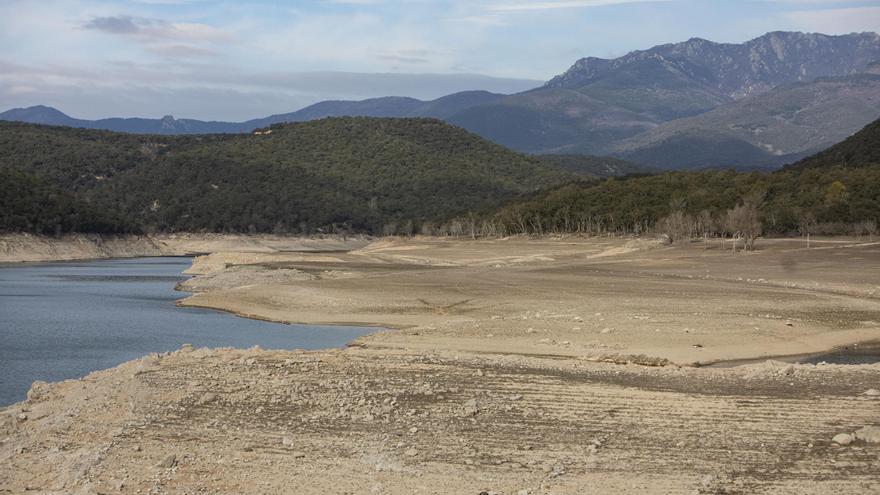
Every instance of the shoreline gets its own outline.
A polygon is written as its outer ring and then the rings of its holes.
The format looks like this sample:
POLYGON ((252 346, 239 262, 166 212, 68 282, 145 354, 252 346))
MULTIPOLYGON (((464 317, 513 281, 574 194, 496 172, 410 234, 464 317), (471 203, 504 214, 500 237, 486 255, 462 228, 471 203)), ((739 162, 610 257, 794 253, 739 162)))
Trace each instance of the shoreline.
POLYGON ((404 495, 415 493, 581 494, 585 485, 601 493, 689 494, 696 493, 867 493, 880 490, 879 445, 866 440, 880 404, 880 364, 840 365, 787 364, 770 360, 728 368, 676 366, 656 357, 679 356, 678 362, 731 352, 758 352, 880 333, 880 305, 871 294, 875 280, 848 262, 853 255, 880 266, 880 253, 862 247, 840 252, 796 253, 767 242, 767 251, 737 258, 688 246, 669 247, 632 239, 501 240, 385 239, 349 251, 329 253, 224 251, 193 259, 186 296, 174 303, 282 323, 385 323, 342 348, 319 350, 214 349, 185 347, 169 353, 153 354, 70 381, 33 384, 25 401, 0 409, 0 491, 79 493, 285 493, 292 486, 305 495, 370 492, 404 495), (856 438, 848 447, 832 440, 843 432, 856 438), (830 293, 828 287, 855 295, 830 293))

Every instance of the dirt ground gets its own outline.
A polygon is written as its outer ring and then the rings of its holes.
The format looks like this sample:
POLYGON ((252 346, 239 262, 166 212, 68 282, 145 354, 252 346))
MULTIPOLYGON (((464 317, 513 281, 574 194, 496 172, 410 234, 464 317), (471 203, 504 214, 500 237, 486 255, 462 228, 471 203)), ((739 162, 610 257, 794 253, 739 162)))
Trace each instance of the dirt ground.
POLYGON ((299 351, 183 349, 171 354, 149 356, 78 380, 34 385, 27 401, 0 411, 0 493, 197 493, 582 494, 586 493, 711 494, 880 493, 880 365, 802 365, 770 361, 730 368, 693 367, 713 361, 808 353, 880 339, 880 245, 856 240, 819 239, 809 251, 799 240, 762 240, 756 253, 734 255, 716 243, 667 246, 645 239, 568 239, 443 240, 439 239, 383 240, 350 252, 221 252, 196 259, 185 289, 197 292, 183 302, 277 321, 369 324, 386 327, 342 350, 299 351))

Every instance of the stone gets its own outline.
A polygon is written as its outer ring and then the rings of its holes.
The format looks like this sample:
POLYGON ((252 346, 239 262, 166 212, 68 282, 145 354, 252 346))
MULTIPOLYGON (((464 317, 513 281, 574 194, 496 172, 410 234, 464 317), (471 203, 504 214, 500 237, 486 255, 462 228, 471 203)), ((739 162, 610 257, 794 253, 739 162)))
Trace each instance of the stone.
POLYGON ((462 411, 462 415, 466 417, 471 416, 475 416, 479 411, 479 402, 475 399, 470 399, 464 403, 462 411))
POLYGON ((844 446, 848 445, 852 443, 854 439, 852 435, 845 433, 841 433, 833 437, 832 442, 833 442, 839 445, 844 446))
POLYGON ((170 454, 162 459, 155 467, 169 469, 174 468, 178 464, 178 460, 176 454, 170 454))
POLYGON ((292 452, 290 455, 294 458, 296 459, 305 458, 306 456, 305 452, 297 451, 296 452, 292 452))
POLYGON ((294 444, 293 440, 289 437, 286 436, 282 438, 281 442, 283 446, 288 447, 292 446, 294 444))
POLYGON ((876 426, 867 426, 857 430, 854 434, 856 439, 863 441, 870 444, 880 444, 880 427, 876 426))
POLYGON ((405 455, 409 457, 414 457, 418 455, 418 451, 416 449, 412 449, 412 448, 405 451, 405 455))
POLYGON ((873 389, 869 389, 863 393, 863 395, 868 396, 875 397, 880 396, 880 390, 875 389, 871 388, 873 389))

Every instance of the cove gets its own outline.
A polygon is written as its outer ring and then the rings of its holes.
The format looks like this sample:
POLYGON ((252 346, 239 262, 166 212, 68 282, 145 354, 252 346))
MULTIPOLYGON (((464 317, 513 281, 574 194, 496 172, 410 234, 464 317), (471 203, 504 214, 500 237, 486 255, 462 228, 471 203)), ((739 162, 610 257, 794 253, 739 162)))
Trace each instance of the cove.
POLYGON ((256 345, 268 349, 314 349, 342 347, 357 337, 377 330, 373 328, 282 324, 243 318, 217 311, 176 306, 175 301, 187 295, 174 290, 176 283, 187 278, 181 272, 190 266, 191 257, 162 257, 74 262, 40 263, 0 267, 0 407, 22 400, 34 380, 55 381, 81 377, 93 371, 109 368, 150 353, 177 350, 186 342, 198 347, 226 347, 247 348, 256 345))

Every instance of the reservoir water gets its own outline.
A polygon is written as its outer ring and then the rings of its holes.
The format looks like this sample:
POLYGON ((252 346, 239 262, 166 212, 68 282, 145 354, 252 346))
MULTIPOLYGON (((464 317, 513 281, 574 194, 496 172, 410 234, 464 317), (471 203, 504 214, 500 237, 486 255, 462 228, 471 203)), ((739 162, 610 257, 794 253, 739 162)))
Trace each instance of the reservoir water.
POLYGON ((0 407, 22 400, 34 380, 55 381, 81 377, 92 371, 108 368, 149 353, 177 350, 186 342, 198 347, 228 347, 247 348, 256 345, 268 349, 311 349, 341 347, 355 338, 376 329, 280 324, 247 319, 216 311, 177 307, 174 302, 187 294, 173 290, 176 283, 186 278, 181 272, 190 266, 191 258, 141 258, 130 259, 0 266, 0 407))

